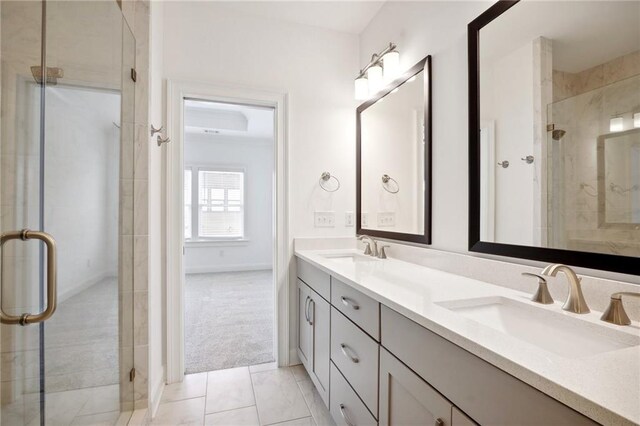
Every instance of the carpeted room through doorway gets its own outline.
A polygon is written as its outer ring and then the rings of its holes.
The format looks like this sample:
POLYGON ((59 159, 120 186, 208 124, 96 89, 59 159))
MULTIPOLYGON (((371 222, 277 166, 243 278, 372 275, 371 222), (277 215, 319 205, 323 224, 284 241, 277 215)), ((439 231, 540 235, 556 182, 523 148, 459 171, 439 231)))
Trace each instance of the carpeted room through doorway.
POLYGON ((264 363, 274 361, 274 298, 272 270, 257 271, 187 274, 185 280, 185 374, 195 373, 264 363))

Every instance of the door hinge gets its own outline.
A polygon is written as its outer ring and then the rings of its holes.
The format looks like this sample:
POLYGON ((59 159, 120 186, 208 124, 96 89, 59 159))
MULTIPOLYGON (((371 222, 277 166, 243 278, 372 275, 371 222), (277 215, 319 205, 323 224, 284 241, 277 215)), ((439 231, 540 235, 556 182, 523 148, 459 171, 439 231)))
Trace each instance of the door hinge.
POLYGON ((546 129, 549 132, 555 130, 555 125, 553 124, 547 124, 546 129))
POLYGON ((135 82, 137 82, 137 73, 135 69, 133 68, 131 68, 131 79, 135 82))
POLYGON ((136 372, 135 368, 133 368, 130 370, 129 377, 130 382, 133 382, 135 378, 136 372))

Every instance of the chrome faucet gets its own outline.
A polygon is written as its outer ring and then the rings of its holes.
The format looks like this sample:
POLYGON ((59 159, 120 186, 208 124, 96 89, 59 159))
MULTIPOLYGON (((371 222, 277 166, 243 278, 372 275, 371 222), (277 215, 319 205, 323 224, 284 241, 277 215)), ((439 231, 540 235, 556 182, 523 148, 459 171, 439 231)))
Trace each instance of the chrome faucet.
POLYGON ((567 299, 562 308, 564 310, 575 313, 582 314, 590 313, 590 311, 584 298, 581 287, 581 280, 570 267, 562 264, 552 264, 543 269, 541 273, 542 275, 555 277, 558 272, 563 272, 567 279, 569 284, 569 291, 567 299))
POLYGON ((360 241, 369 240, 364 242, 367 244, 367 245, 364 252, 365 255, 369 255, 371 256, 378 257, 378 253, 377 242, 371 237, 367 235, 362 235, 358 237, 359 242, 360 241))

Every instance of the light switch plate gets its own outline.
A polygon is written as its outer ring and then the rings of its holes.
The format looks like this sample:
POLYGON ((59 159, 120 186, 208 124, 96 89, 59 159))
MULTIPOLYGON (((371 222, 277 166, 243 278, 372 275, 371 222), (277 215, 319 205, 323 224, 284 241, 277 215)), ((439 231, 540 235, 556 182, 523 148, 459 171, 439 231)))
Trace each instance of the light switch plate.
POLYGON ((314 214, 314 225, 316 228, 323 227, 335 227, 335 212, 331 211, 324 211, 326 212, 319 211, 315 211, 314 214))
POLYGON ((345 215, 345 227, 353 227, 354 225, 354 213, 352 212, 346 212, 345 215))
POLYGON ((369 214, 365 212, 364 211, 361 215, 361 226, 364 228, 368 226, 369 224, 369 214))
POLYGON ((394 227, 395 225, 395 212, 380 212, 377 216, 378 227, 394 227))

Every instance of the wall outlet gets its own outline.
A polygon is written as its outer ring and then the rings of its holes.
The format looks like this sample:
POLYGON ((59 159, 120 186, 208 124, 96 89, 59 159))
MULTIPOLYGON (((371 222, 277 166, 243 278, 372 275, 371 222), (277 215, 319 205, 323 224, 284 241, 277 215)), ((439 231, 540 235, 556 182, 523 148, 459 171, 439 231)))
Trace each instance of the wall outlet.
POLYGON ((352 212, 346 212, 345 215, 345 227, 353 227, 354 225, 354 213, 352 212))
POLYGON ((361 226, 364 228, 368 226, 369 224, 369 214, 365 212, 361 213, 361 226))
POLYGON ((328 212, 315 211, 314 214, 314 225, 316 228, 323 227, 335 227, 335 212, 332 211, 328 212))
POLYGON ((378 227, 394 227, 395 225, 395 213, 393 212, 380 212, 377 216, 377 223, 378 227))

